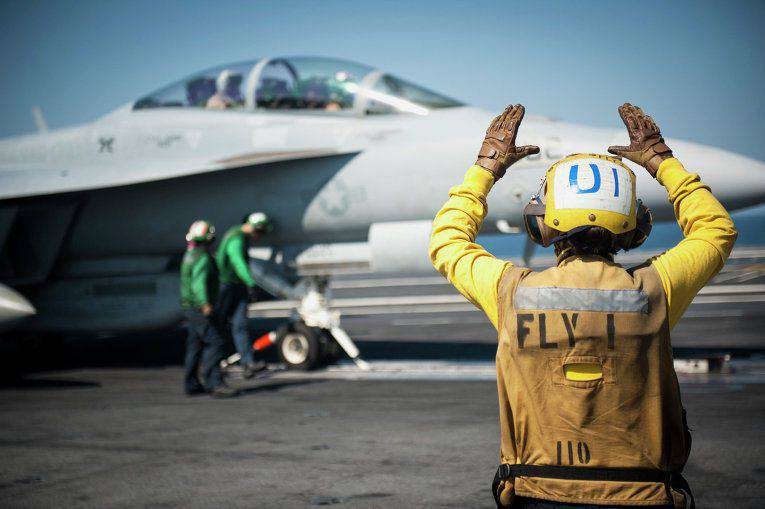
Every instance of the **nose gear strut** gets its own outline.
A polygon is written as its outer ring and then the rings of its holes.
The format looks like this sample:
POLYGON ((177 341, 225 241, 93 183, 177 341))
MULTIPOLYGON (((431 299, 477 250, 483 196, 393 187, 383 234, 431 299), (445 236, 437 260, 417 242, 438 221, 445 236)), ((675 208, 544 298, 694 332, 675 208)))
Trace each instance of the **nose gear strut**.
MULTIPOLYGON (((338 353, 338 346, 350 357, 359 369, 367 371, 371 369, 370 365, 362 359, 358 348, 345 330, 340 325, 341 313, 330 309, 330 296, 328 279, 324 277, 310 277, 302 280, 294 286, 270 272, 265 281, 259 277, 257 269, 252 271, 258 283, 264 282, 263 287, 271 293, 281 297, 299 300, 290 323, 255 339, 251 348, 256 351, 261 351, 273 345, 277 345, 280 357, 288 369, 308 370, 334 361, 338 353)), ((224 368, 238 361, 240 356, 236 353, 220 362, 224 368)))

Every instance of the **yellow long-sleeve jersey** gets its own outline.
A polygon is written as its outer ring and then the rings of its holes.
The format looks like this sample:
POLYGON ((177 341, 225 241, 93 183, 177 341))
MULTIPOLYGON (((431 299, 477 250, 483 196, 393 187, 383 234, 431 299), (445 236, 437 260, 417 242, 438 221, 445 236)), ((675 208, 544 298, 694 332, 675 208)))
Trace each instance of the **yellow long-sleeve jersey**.
MULTIPOLYGON (((696 174, 688 173, 677 159, 669 158, 661 163, 656 179, 667 189, 669 200, 673 205, 677 221, 685 237, 677 246, 649 260, 660 276, 668 303, 670 327, 674 327, 698 292, 722 268, 730 253, 738 233, 728 213, 696 174)), ((497 294, 499 282, 505 269, 514 265, 510 262, 498 259, 474 242, 487 211, 486 197, 494 182, 493 175, 479 166, 472 166, 466 173, 463 183, 450 189, 449 199, 438 213, 434 221, 429 250, 432 264, 444 276, 470 301, 485 312, 492 324, 497 328, 498 314, 497 294)))

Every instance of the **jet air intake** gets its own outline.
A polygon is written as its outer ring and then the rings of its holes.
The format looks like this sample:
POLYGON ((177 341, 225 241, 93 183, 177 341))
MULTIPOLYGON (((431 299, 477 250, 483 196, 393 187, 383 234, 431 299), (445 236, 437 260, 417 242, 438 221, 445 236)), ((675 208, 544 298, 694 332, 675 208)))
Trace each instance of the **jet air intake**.
POLYGON ((421 220, 417 221, 410 221, 375 223, 370 226, 368 238, 371 257, 371 268, 374 272, 385 273, 392 273, 433 272, 433 267, 428 254, 428 248, 432 226, 432 220, 421 220))
POLYGON ((433 268, 428 255, 428 246, 432 224, 430 220, 373 223, 369 229, 367 242, 342 242, 294 246, 291 253, 286 253, 291 265, 300 276, 324 275, 333 275, 357 273, 433 273, 433 268))

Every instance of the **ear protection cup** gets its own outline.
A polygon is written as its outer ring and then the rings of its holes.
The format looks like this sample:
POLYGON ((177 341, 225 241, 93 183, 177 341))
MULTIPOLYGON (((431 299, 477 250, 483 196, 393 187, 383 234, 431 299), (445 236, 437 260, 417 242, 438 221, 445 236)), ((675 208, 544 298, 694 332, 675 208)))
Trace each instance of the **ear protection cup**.
POLYGON ((523 214, 524 225, 527 233, 532 241, 544 247, 549 247, 557 237, 561 236, 561 232, 552 228, 544 222, 544 217, 546 209, 544 199, 539 197, 538 195, 534 195, 528 204, 524 207, 523 214))
POLYGON ((638 247, 643 244, 649 235, 652 229, 652 214, 649 208, 643 204, 642 200, 637 200, 636 209, 636 228, 624 234, 619 235, 617 239, 619 247, 627 251, 638 247))

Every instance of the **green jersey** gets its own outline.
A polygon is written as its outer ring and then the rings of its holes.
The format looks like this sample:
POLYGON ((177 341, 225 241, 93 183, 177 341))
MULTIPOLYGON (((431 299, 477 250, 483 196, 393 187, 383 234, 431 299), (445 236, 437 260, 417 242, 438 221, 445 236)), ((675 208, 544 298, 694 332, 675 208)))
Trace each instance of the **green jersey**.
POLYGON ((247 260, 247 250, 248 244, 246 234, 241 230, 241 226, 234 226, 228 230, 222 239, 217 251, 217 263, 220 275, 220 281, 225 284, 240 283, 253 288, 256 284, 250 272, 247 260))
POLYGON ((181 264, 181 304, 185 307, 191 307, 198 308, 207 303, 214 306, 218 295, 218 273, 217 268, 211 256, 203 246, 196 246, 186 251, 181 264))

